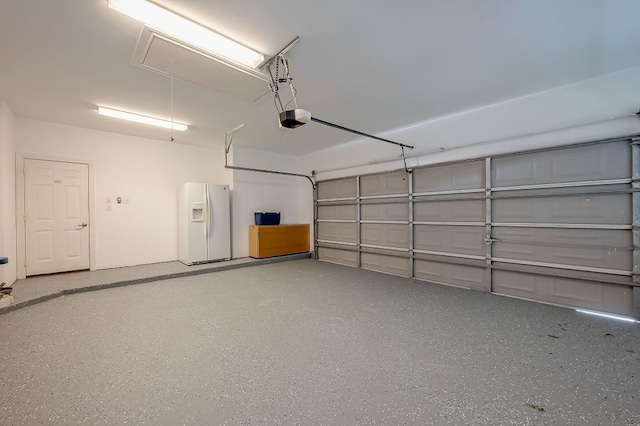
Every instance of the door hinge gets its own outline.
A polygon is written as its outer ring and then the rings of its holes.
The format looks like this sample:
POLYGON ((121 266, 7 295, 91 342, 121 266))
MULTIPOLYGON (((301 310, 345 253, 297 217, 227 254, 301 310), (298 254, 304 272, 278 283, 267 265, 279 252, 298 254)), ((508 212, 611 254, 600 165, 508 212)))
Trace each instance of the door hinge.
POLYGON ((27 174, 26 171, 26 167, 23 167, 22 171, 24 176, 25 175, 27 174))
POLYGON ((27 220, 27 216, 26 213, 23 217, 24 222, 28 221, 27 220))

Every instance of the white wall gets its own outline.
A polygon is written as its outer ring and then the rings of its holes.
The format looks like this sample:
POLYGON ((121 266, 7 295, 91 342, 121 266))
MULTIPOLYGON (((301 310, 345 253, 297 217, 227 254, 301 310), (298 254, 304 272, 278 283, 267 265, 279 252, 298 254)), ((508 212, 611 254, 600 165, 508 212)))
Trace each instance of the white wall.
MULTIPOLYGON (((254 211, 281 211, 281 224, 307 223, 311 224, 312 220, 303 217, 300 213, 300 195, 307 193, 312 194, 312 187, 305 178, 241 171, 234 171, 233 179, 232 204, 232 231, 234 236, 233 257, 247 257, 249 252, 248 241, 248 227, 254 223, 254 211)), ((236 166, 257 168, 298 173, 298 161, 296 157, 257 150, 238 146, 234 146, 231 153, 232 157, 232 165, 236 166)))
MULTIPOLYGON (((504 102, 423 122, 388 132, 383 136, 392 140, 416 146, 415 150, 407 150, 408 166, 423 165, 550 146, 556 146, 640 132, 640 119, 636 116, 614 119, 608 119, 633 114, 640 108, 640 66, 616 73, 504 102), (546 132, 535 136, 521 136, 526 134, 546 132), (500 142, 487 142, 499 138, 500 142)), ((398 147, 370 139, 362 139, 348 144, 309 155, 300 159, 300 168, 304 174, 313 170, 320 171, 319 180, 401 168, 400 151, 398 147)))
POLYGON ((16 122, 16 152, 23 154, 33 154, 92 162, 94 178, 93 197, 91 204, 95 219, 91 224, 95 238, 95 268, 99 269, 177 260, 177 189, 180 184, 187 181, 232 184, 232 173, 224 168, 224 151, 220 149, 208 149, 166 142, 18 118, 16 122), (120 196, 129 200, 129 204, 117 204, 115 199, 120 196), (112 198, 112 210, 107 212, 106 197, 112 198))
POLYGON ((16 235, 15 200, 15 179, 14 118, 13 114, 4 101, 0 100, 0 257, 9 257, 9 264, 0 265, 0 281, 11 285, 16 279, 16 235))

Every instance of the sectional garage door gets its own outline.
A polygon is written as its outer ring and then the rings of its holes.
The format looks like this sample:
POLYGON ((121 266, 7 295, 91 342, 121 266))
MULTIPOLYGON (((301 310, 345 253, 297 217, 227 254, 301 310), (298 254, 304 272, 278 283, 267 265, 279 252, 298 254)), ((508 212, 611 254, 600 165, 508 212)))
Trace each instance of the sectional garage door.
POLYGON ((412 169, 409 174, 403 171, 338 179, 318 182, 316 252, 321 260, 434 282, 548 303, 638 316, 638 266, 640 258, 638 231, 640 212, 640 199, 635 190, 638 185, 640 158, 634 138, 623 138, 556 149, 544 150, 412 169))

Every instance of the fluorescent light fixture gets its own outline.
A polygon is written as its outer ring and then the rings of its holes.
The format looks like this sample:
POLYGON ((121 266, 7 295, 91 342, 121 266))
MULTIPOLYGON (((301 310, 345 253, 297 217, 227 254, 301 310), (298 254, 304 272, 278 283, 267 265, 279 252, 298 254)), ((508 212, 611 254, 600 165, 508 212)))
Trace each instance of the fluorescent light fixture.
POLYGON ((108 6, 112 9, 131 17, 142 22, 149 27, 175 39, 212 54, 220 56, 254 69, 264 61, 264 55, 192 21, 180 16, 146 0, 108 0, 108 6))
POLYGON ((590 311, 581 309, 576 309, 577 312, 608 318, 627 322, 636 323, 640 323, 640 321, 630 317, 621 316, 617 315, 603 313, 594 311, 590 311))
POLYGON ((169 129, 173 128, 174 130, 181 131, 187 130, 188 126, 184 124, 178 123, 156 118, 141 115, 132 113, 99 106, 97 112, 101 115, 117 118, 160 127, 169 129))

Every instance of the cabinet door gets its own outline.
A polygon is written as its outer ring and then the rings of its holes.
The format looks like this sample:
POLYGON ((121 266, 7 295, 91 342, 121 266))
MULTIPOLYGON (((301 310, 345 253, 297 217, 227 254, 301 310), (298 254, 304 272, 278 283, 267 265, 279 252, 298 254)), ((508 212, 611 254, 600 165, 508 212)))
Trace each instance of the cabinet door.
POLYGON ((258 254, 260 258, 265 257, 276 256, 286 254, 287 250, 288 231, 286 227, 276 226, 270 226, 266 227, 259 227, 258 231, 258 243, 259 247, 258 254))
POLYGON ((300 226, 293 226, 289 228, 288 234, 287 249, 287 253, 300 253, 309 251, 309 230, 308 225, 304 225, 300 226))

